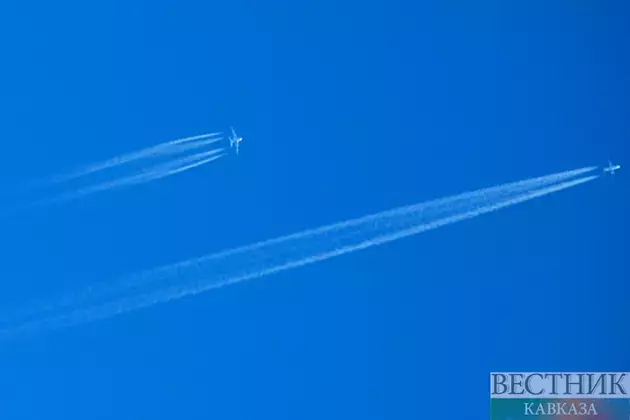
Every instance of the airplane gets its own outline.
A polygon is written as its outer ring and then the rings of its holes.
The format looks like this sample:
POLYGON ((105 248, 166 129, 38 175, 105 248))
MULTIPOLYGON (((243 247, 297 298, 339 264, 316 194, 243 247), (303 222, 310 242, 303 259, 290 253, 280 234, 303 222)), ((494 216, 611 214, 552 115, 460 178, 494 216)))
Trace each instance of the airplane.
POLYGON ((613 165, 609 159, 608 163, 608 167, 604 168, 603 171, 606 172, 610 172, 613 176, 615 171, 621 168, 621 166, 619 165, 613 165))
POLYGON ((238 156, 239 150, 239 143, 244 140, 243 139, 242 137, 238 137, 232 127, 230 127, 232 132, 232 134, 229 138, 230 142, 230 147, 234 147, 235 146, 236 153, 238 156))

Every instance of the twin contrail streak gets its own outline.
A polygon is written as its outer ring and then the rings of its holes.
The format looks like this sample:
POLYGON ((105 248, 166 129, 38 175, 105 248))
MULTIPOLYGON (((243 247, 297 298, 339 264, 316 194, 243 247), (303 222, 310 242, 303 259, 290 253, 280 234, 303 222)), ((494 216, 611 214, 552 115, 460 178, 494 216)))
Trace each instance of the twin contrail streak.
POLYGON ((140 181, 133 182, 133 184, 148 182, 173 175, 198 167, 216 160, 225 156, 224 149, 211 150, 213 151, 198 154, 187 158, 183 158, 175 162, 163 165, 157 170, 152 171, 144 175, 140 181), (204 156, 217 155, 212 157, 204 158, 204 156))
POLYGON ((382 212, 218 253, 149 271, 127 278, 116 284, 102 284, 83 293, 73 293, 59 300, 26 311, 3 322, 0 337, 64 327, 110 317, 214 289, 277 273, 400 239, 469 219, 592 181, 600 176, 589 174, 597 167, 588 167, 479 190, 382 212))
POLYGON ((220 141, 222 138, 212 138, 220 135, 222 133, 211 133, 178 139, 147 148, 137 151, 125 154, 100 162, 89 165, 74 172, 67 174, 53 177, 49 182, 54 183, 64 182, 83 177, 98 172, 125 164, 142 159, 143 159, 178 153, 194 147, 192 142, 203 139, 203 142, 195 142, 199 146, 211 144, 220 141), (185 143, 191 143, 190 145, 185 143))
POLYGON ((83 188, 64 194, 50 200, 41 201, 40 203, 46 203, 66 201, 109 190, 128 187, 134 185, 145 183, 180 173, 213 161, 225 156, 224 152, 225 148, 220 148, 184 157, 143 170, 136 174, 120 178, 83 188))
POLYGON ((127 173, 109 174, 109 180, 93 180, 84 186, 64 187, 65 191, 53 193, 51 198, 33 200, 30 205, 44 205, 72 200, 96 193, 137 185, 174 175, 206 164, 216 160, 226 155, 226 149, 220 146, 207 151, 207 147, 223 140, 221 133, 217 132, 183 138, 163 143, 158 145, 122 155, 100 162, 89 165, 72 173, 56 176, 40 184, 55 185, 83 179, 104 171, 123 166, 127 166, 127 173), (136 165, 127 165, 134 162, 136 165), (205 151, 198 153, 200 149, 205 151))

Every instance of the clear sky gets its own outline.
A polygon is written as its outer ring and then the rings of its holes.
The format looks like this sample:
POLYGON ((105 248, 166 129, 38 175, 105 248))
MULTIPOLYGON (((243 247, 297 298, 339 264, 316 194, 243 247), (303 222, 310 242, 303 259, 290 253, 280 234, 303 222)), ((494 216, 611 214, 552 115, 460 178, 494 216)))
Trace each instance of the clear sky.
MULTIPOLYGON (((196 170, 147 185, 1 217, 0 305, 4 307, 157 266, 385 209, 524 178, 613 161, 628 163, 630 68, 627 2, 483 2, 237 0, 232 2, 192 1, 8 1, 0 5, 0 35, 3 59, 0 69, 0 180, 5 192, 2 206, 12 207, 17 184, 175 138, 234 127, 245 137, 239 157, 230 156, 196 170)), ((390 244, 108 320, 1 344, 0 350, 0 417, 8 419, 408 419, 488 416, 490 371, 628 370, 628 182, 623 169, 616 175, 496 213, 390 244)))

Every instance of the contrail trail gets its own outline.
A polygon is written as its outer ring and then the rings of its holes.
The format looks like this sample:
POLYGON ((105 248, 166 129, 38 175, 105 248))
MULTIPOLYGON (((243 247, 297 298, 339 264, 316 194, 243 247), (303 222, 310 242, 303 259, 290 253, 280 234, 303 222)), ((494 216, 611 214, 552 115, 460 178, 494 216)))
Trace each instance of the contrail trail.
MULTIPOLYGON (((526 190, 531 190, 570 179, 594 171, 598 167, 592 166, 574 170, 567 171, 483 189, 425 202, 424 203, 367 216, 357 219, 301 232, 214 254, 210 257, 216 259, 239 253, 243 254, 275 245, 279 243, 300 239, 309 235, 315 236, 324 234, 328 231, 340 230, 343 226, 349 226, 353 223, 360 225, 366 223, 375 218, 384 217, 393 217, 423 208, 427 210, 425 217, 429 217, 430 210, 443 209, 445 205, 454 206, 463 203, 471 204, 483 197, 486 200, 497 199, 503 194, 513 195, 526 190)), ((100 283, 92 286, 83 294, 72 294, 56 300, 52 304, 48 302, 40 302, 30 306, 34 309, 21 310, 19 316, 25 316, 30 313, 46 311, 79 303, 98 296, 105 296, 110 294, 114 291, 119 292, 169 277, 178 270, 197 263, 202 260, 190 260, 185 262, 151 270, 130 277, 118 283, 118 287, 114 287, 109 283, 100 283)))
POLYGON ((185 170, 193 168, 200 165, 199 161, 208 162, 217 159, 225 155, 216 156, 208 160, 207 157, 219 154, 225 151, 225 148, 219 148, 184 157, 158 165, 144 170, 139 174, 119 180, 117 187, 147 182, 181 172, 185 170))
POLYGON ((72 192, 66 193, 52 199, 39 201, 39 204, 49 204, 55 202, 66 201, 86 196, 92 194, 118 188, 122 188, 148 182, 177 174, 213 161, 225 156, 224 152, 226 148, 219 148, 208 151, 181 158, 158 165, 141 171, 137 174, 113 180, 82 188, 72 192), (214 156, 209 159, 208 156, 214 156))
POLYGON ((184 144, 181 144, 171 150, 167 149, 162 154, 170 154, 168 155, 180 154, 187 151, 201 148, 215 143, 223 140, 223 137, 217 137, 219 138, 214 138, 207 140, 190 141, 184 144))
MULTIPOLYGON (((198 135, 179 139, 115 157, 102 162, 92 164, 68 174, 55 176, 47 182, 52 183, 56 183, 65 182, 101 171, 107 169, 118 166, 141 159, 175 153, 190 149, 194 141, 204 139, 204 145, 211 144, 219 141, 223 138, 209 138, 218 136, 222 134, 221 132, 198 135), (192 143, 188 146, 186 143, 192 143)), ((196 142, 200 146, 201 142, 196 142)))
POLYGON ((382 212, 218 253, 149 271, 127 278, 116 284, 103 284, 82 294, 74 294, 50 304, 15 315, 1 323, 0 337, 10 337, 17 334, 64 327, 110 317, 214 289, 310 264, 410 236, 475 217, 585 183, 597 179, 599 175, 581 176, 597 168, 590 167, 488 188, 382 212))
MULTIPOLYGON (((155 171, 148 174, 147 178, 143 179, 142 182, 147 182, 173 175, 198 167, 216 160, 225 156, 226 156, 225 152, 218 155, 204 159, 198 160, 194 162, 188 164, 184 164, 180 163, 179 166, 174 166, 170 169, 162 171, 155 171)), ((214 150, 212 154, 220 153, 225 149, 214 150)), ((202 153, 198 155, 206 155, 208 154, 202 153)))

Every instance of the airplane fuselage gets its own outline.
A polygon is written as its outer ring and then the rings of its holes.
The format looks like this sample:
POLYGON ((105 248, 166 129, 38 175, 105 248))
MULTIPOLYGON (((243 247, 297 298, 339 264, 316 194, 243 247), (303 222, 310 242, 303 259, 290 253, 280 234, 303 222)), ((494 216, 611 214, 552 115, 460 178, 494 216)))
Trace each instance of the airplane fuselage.
POLYGON ((604 167, 604 172, 608 172, 613 173, 617 170, 621 168, 621 166, 619 165, 611 165, 605 168, 604 167))
POLYGON ((235 132, 233 128, 234 127, 230 127, 232 135, 229 137, 230 143, 230 147, 234 147, 237 155, 238 155, 239 149, 239 143, 243 141, 243 137, 238 137, 235 132))

